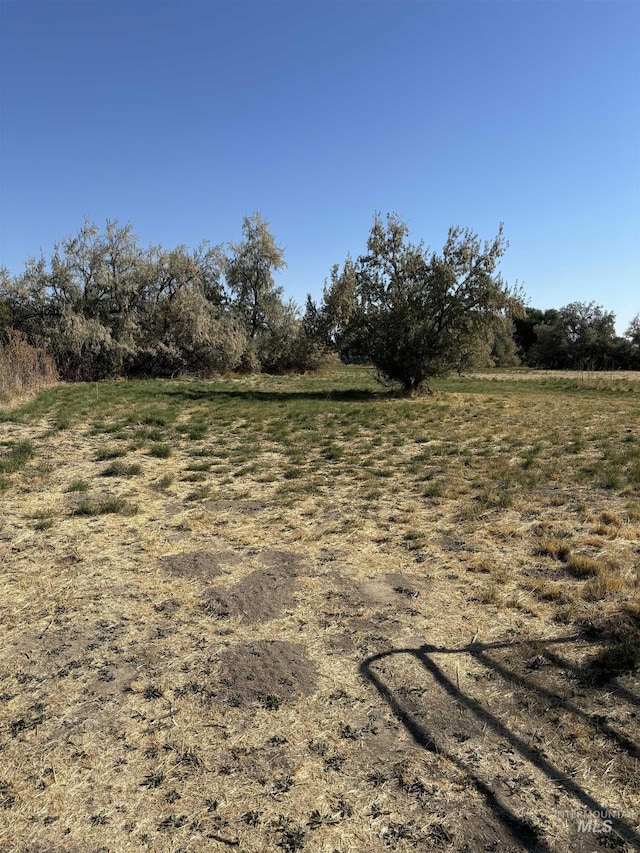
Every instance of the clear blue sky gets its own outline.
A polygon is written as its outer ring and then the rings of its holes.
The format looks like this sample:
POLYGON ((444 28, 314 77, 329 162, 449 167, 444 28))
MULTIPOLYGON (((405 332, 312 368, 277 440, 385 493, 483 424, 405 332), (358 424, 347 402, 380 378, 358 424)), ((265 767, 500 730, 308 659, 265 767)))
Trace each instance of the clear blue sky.
POLYGON ((505 279, 522 283, 533 307, 547 308, 592 299, 617 313, 619 333, 640 309, 640 3, 573 1, 324 2, 214 2, 183 0, 48 2, 0 0, 1 168, 0 262, 17 274, 28 256, 50 251, 56 239, 79 230, 85 214, 103 226, 107 218, 133 223, 142 244, 197 245, 203 238, 217 243, 240 239, 243 216, 259 210, 268 219, 289 265, 277 280, 302 305, 307 291, 318 297, 332 264, 364 251, 374 212, 398 211, 409 223, 412 237, 440 250, 450 224, 466 225, 489 239, 503 220, 510 247, 501 265, 505 279))

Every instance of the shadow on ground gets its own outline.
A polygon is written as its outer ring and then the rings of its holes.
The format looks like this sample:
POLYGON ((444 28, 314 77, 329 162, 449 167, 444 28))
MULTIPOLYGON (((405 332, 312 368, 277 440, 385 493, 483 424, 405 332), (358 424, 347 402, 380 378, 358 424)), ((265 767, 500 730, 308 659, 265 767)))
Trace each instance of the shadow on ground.
POLYGON ((365 402, 389 398, 394 393, 386 390, 347 389, 317 390, 285 391, 279 390, 261 391, 246 389, 223 388, 207 387, 209 388, 192 387, 182 384, 177 384, 164 389, 164 395, 168 398, 189 401, 205 401, 220 400, 226 398, 248 402, 284 403, 307 400, 312 401, 365 402))
MULTIPOLYGON (((533 732, 517 732, 517 707, 525 705, 530 714, 552 728, 558 712, 587 728, 592 737, 604 737, 610 747, 610 755, 626 756, 631 768, 637 767, 640 746, 599 715, 585 713, 571 697, 572 690, 556 689, 557 679, 547 677, 545 687, 517 670, 523 642, 472 643, 462 648, 448 648, 425 644, 419 647, 394 649, 368 657, 360 666, 361 675, 374 686, 418 745, 449 760, 461 770, 485 802, 506 842, 537 853, 552 850, 544 839, 546 832, 525 814, 534 812, 544 825, 549 814, 572 819, 569 823, 569 849, 583 853, 604 847, 640 849, 640 837, 619 812, 594 797, 577 782, 561 760, 551 758, 547 751, 557 735, 551 736, 546 743, 533 732), (456 656, 471 666, 476 678, 467 690, 460 686, 459 666, 445 656, 456 656), (520 816, 513 804, 531 795, 528 808, 517 809, 526 815, 520 816), (587 831, 579 816, 595 817, 595 823, 587 831), (476 686, 486 679, 492 688, 485 693, 476 686), (509 658, 509 663, 496 659, 501 653, 509 658), (485 761, 476 760, 484 752, 485 761)), ((553 666, 557 677, 584 678, 585 672, 548 647, 584 641, 582 637, 572 636, 545 640, 528 669, 553 666)), ((615 682, 608 685, 608 696, 632 707, 639 703, 636 695, 615 682)))

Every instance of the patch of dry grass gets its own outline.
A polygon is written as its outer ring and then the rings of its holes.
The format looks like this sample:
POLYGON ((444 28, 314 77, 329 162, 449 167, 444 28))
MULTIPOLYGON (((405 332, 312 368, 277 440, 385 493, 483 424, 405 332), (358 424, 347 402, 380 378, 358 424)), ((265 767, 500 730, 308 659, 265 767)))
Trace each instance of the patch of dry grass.
POLYGON ((0 647, 0 849, 9 851, 164 850, 323 851, 586 849, 575 816, 580 809, 613 811, 618 850, 637 844, 638 786, 638 551, 640 498, 629 439, 640 423, 638 394, 582 388, 578 378, 454 379, 429 399, 402 400, 377 392, 364 370, 352 367, 330 375, 64 386, 13 413, 0 427, 0 460, 25 441, 33 451, 5 474, 0 536, 0 647))
POLYGON ((21 333, 11 329, 5 329, 0 336, 0 402, 4 405, 15 404, 19 401, 57 382, 57 374, 53 361, 44 351, 30 345, 21 333))

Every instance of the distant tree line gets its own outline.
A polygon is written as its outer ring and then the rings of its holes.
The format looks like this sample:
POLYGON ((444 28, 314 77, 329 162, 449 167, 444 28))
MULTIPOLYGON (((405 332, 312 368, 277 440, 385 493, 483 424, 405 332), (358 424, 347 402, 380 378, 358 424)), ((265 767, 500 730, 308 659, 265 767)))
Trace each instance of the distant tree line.
POLYGON ((540 368, 555 369, 593 370, 640 369, 640 315, 634 316, 623 338, 615 335, 615 314, 594 303, 573 302, 559 309, 540 310, 528 307, 522 316, 515 318, 513 335, 519 359, 523 365, 540 368))
POLYGON ((275 285, 274 274, 285 266, 284 254, 260 214, 244 218, 241 242, 166 250, 160 245, 142 249, 131 226, 108 220, 104 232, 87 219, 78 233, 57 243, 50 256, 30 259, 19 276, 0 268, 0 341, 12 334, 49 353, 63 379, 93 380, 118 376, 173 376, 181 373, 310 371, 329 359, 373 363, 382 379, 400 383, 409 394, 423 389, 433 377, 471 367, 508 366, 579 369, 640 369, 640 317, 634 318, 624 338, 616 337, 613 314, 594 304, 573 303, 558 310, 526 309, 521 292, 505 285, 496 269, 507 246, 501 227, 495 239, 483 243, 469 230, 451 228, 441 253, 410 242, 408 228, 398 216, 375 217, 364 254, 333 267, 318 304, 308 297, 304 313, 275 285))

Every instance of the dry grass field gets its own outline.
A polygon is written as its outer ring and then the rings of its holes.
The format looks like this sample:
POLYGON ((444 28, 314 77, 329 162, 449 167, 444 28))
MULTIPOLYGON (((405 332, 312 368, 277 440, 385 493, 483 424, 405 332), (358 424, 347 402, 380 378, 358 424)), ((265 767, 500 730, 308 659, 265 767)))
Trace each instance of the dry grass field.
POLYGON ((640 378, 496 374, 441 381, 434 395, 406 400, 380 390, 365 368, 346 368, 327 375, 61 385, 2 415, 0 429, 0 849, 4 853, 82 853, 104 851, 378 853, 413 851, 630 851, 640 847, 640 378))

